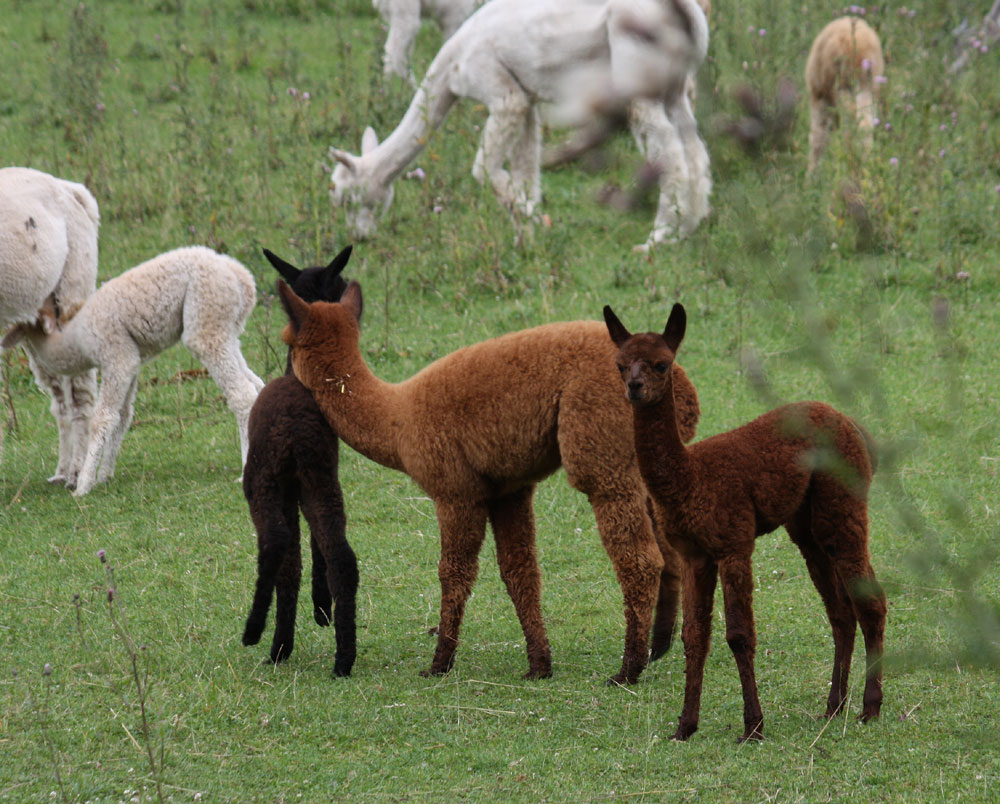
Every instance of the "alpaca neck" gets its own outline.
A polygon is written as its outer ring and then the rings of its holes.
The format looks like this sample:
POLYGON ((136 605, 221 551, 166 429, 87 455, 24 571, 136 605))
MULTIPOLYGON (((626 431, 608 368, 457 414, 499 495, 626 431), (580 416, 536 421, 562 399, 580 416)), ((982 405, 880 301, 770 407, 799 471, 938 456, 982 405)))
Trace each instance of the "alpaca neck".
POLYGON ((633 408, 634 438, 638 463, 643 479, 652 495, 660 501, 685 496, 691 487, 692 477, 692 468, 690 455, 680 436, 676 418, 672 382, 659 402, 633 408))
POLYGON ((96 361, 82 348, 80 339, 77 335, 78 326, 74 326, 78 319, 74 318, 61 330, 46 334, 35 327, 27 336, 35 357, 50 373, 65 376, 72 376, 97 366, 96 361))
POLYGON ((399 451, 403 419, 400 414, 399 387, 385 382, 376 377, 359 356, 343 365, 329 368, 313 373, 321 387, 313 386, 311 389, 321 409, 338 436, 353 449, 375 462, 394 469, 405 471, 399 451))
POLYGON ((445 72, 436 68, 439 59, 435 59, 398 126, 386 139, 370 152, 362 156, 362 162, 378 185, 389 186, 424 148, 429 137, 440 124, 457 98, 447 88, 444 80, 445 72))

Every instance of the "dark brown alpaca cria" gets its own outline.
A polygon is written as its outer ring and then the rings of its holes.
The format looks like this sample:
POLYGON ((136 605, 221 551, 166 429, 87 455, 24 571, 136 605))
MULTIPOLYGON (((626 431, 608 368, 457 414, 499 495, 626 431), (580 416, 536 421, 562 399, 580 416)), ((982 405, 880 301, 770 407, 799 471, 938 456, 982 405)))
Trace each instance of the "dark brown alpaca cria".
MULTIPOLYGON (((613 360, 615 351, 600 322, 573 322, 547 325, 482 342, 447 355, 400 384, 388 384, 373 376, 359 349, 360 286, 351 282, 339 304, 305 303, 280 282, 279 293, 291 322, 282 335, 292 350, 294 373, 314 394, 321 409, 342 440, 358 452, 384 465, 407 473, 434 501, 441 537, 439 572, 442 594, 437 649, 426 674, 443 674, 452 667, 464 608, 478 572, 478 557, 488 520, 493 529, 500 572, 526 637, 529 679, 551 676, 551 654, 541 614, 541 583, 536 554, 532 501, 536 484, 563 465, 570 485, 589 496, 603 544, 612 561, 624 595, 626 636, 622 666, 614 681, 635 682, 648 660, 650 627, 655 607, 652 646, 654 659, 668 648, 675 618, 679 580, 674 553, 652 529, 631 438, 631 414, 620 393, 613 360)), ((678 367, 677 384, 679 429, 684 438, 691 438, 699 415, 695 390, 678 367)))
POLYGON ((878 716, 882 699, 881 663, 887 602, 869 560, 867 495, 875 465, 867 435, 850 419, 822 402, 807 402, 782 406, 736 429, 685 447, 677 428, 675 355, 685 333, 685 308, 675 303, 663 334, 630 334, 608 306, 603 309, 608 331, 619 349, 616 360, 634 416, 634 438, 640 471, 654 503, 654 513, 683 562, 683 639, 686 661, 685 701, 674 739, 684 740, 697 730, 704 665, 709 647, 713 600, 717 576, 722 580, 727 640, 736 660, 744 699, 744 740, 763 738, 763 721, 754 672, 756 638, 752 607, 752 555, 756 537, 784 525, 805 559, 811 577, 826 607, 835 643, 833 674, 826 715, 831 718, 844 706, 856 629, 859 622, 866 645, 867 675, 860 719, 866 721, 878 716))
MULTIPOLYGON (((355 600, 358 583, 357 560, 345 536, 346 521, 338 475, 338 440, 309 391, 291 373, 290 359, 286 374, 271 381, 261 391, 251 411, 249 422, 249 451, 242 484, 258 537, 258 575, 254 599, 242 639, 244 646, 259 643, 273 594, 276 590, 275 630, 269 657, 274 663, 284 660, 292 653, 301 571, 299 507, 309 524, 312 556, 312 595, 315 622, 323 627, 333 622, 337 644, 333 673, 337 676, 349 676, 356 656, 355 600)), ((340 275, 352 252, 349 245, 327 266, 298 269, 265 250, 266 257, 304 299, 336 301, 348 284, 340 275)))

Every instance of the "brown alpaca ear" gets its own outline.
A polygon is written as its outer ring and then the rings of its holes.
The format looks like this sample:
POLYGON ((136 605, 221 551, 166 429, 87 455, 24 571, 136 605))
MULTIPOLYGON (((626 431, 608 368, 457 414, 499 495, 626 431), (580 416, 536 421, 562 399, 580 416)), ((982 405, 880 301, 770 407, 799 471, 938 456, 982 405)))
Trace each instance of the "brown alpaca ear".
POLYGON ((339 303, 348 308, 358 322, 360 322, 363 309, 363 298, 360 284, 356 281, 352 280, 348 285, 341 298, 339 303))
POLYGON ((290 324, 294 332, 298 333, 302 324, 308 316, 310 305, 299 298, 283 280, 279 279, 277 282, 277 288, 280 300, 285 311, 288 316, 290 324))
POLYGON ((672 309, 663 333, 664 340, 669 348, 676 353, 684 337, 686 326, 686 312, 683 306, 679 303, 675 303, 672 309))
POLYGON ((607 304, 603 309, 604 318, 612 341, 619 347, 631 337, 631 333, 627 330, 610 307, 607 304))

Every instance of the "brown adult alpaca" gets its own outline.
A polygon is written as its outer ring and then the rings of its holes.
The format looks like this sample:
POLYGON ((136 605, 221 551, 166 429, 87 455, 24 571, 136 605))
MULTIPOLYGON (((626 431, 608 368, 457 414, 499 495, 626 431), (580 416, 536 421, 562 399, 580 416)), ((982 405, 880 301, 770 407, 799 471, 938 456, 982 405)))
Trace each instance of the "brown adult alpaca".
MULTIPOLYGON (((446 673, 452 666, 464 607, 475 580, 487 519, 492 526, 501 576, 512 599, 526 639, 529 679, 551 676, 551 655, 540 608, 541 583, 536 554, 532 501, 536 484, 563 465, 570 485, 589 496, 603 544, 612 561, 624 595, 626 635, 622 668, 612 681, 635 682, 649 659, 649 633, 656 606, 651 655, 658 657, 668 648, 676 615, 679 580, 675 556, 659 534, 654 538, 630 435, 631 414, 620 393, 613 360, 615 351, 600 322, 571 322, 541 326, 472 345, 445 356, 401 384, 388 384, 373 376, 359 349, 358 315, 363 301, 360 286, 351 282, 339 304, 305 303, 280 282, 279 295, 291 320, 282 337, 291 348, 294 373, 311 390, 332 427, 349 446, 381 464, 407 473, 434 501, 441 537, 439 572, 442 594, 437 650, 425 675, 446 673)), ((699 413, 695 390, 678 366, 677 383, 679 430, 683 438, 692 438, 699 413)))
POLYGON ((716 576, 721 577, 726 617, 726 638, 737 662, 744 702, 744 732, 740 740, 763 738, 763 721, 754 672, 756 638, 752 606, 753 585, 751 559, 756 537, 783 525, 804 557, 811 577, 826 606, 835 642, 833 677, 825 716, 832 717, 844 706, 856 628, 860 622, 866 645, 867 676, 860 719, 866 721, 878 716, 882 699, 881 665, 887 601, 869 562, 867 496, 874 467, 873 453, 864 432, 853 421, 824 403, 808 402, 782 406, 741 427, 686 447, 679 436, 676 416, 675 355, 685 333, 685 308, 675 303, 663 334, 630 334, 608 306, 603 309, 608 330, 619 350, 616 360, 634 414, 634 437, 640 471, 654 503, 654 513, 683 562, 683 639, 686 661, 685 701, 674 739, 685 740, 697 730, 704 665, 709 646, 716 576))

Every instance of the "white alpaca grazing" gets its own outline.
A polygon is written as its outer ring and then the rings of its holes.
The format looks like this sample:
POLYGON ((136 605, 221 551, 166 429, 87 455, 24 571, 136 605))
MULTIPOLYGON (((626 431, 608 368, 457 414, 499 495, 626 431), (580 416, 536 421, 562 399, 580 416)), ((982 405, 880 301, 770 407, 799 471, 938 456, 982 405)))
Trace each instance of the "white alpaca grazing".
POLYGON ((809 140, 810 150, 808 168, 810 172, 815 168, 826 147, 836 120, 836 110, 839 105, 844 114, 854 118, 862 136, 862 145, 867 151, 871 148, 879 81, 883 80, 884 62, 880 41, 876 32, 862 19, 848 16, 836 19, 823 28, 814 41, 806 63, 805 78, 810 100, 811 118, 809 140))
MULTIPOLYGON (((60 311, 71 315, 95 289, 97 275, 99 215, 97 202, 86 187, 30 168, 9 167, 0 169, 0 332, 11 325, 33 321, 46 298, 51 296, 60 311)), ((59 438, 58 464, 50 482, 74 482, 83 462, 97 385, 96 372, 89 368, 73 376, 54 375, 44 369, 29 346, 29 363, 37 382, 51 397, 51 411, 56 421, 59 438)))
POLYGON ((442 45, 398 127, 380 144, 371 127, 364 132, 361 157, 331 147, 330 154, 337 162, 330 181, 333 206, 344 207, 347 225, 354 239, 371 237, 392 201, 394 181, 424 146, 459 97, 481 102, 489 111, 472 172, 479 183, 488 178, 501 203, 511 212, 517 226, 528 229, 540 198, 541 131, 537 104, 553 104, 566 123, 581 124, 596 114, 639 108, 632 116, 643 121, 632 129, 652 157, 665 160, 657 224, 649 241, 656 242, 689 233, 708 212, 709 162, 684 86, 705 56, 708 38, 707 18, 696 0, 492 0, 477 11, 442 45))
POLYGON ((204 247, 187 247, 164 253, 125 272, 102 285, 70 320, 62 325, 45 307, 39 312, 39 324, 17 326, 3 341, 4 348, 10 348, 23 336, 39 362, 52 374, 74 374, 93 366, 101 370, 101 382, 85 458, 74 488, 77 496, 88 493, 95 484, 113 477, 116 456, 131 422, 140 366, 179 340, 201 361, 224 395, 237 420, 244 464, 247 452, 247 429, 249 413, 263 382, 247 367, 238 340, 255 302, 255 288, 252 276, 238 261, 204 247))
POLYGON ((381 14, 388 28, 383 60, 384 72, 386 76, 394 74, 416 85, 416 81, 410 66, 414 44, 419 31, 422 17, 433 19, 439 26, 445 39, 449 38, 474 11, 482 4, 485 0, 373 0, 373 6, 381 14))

